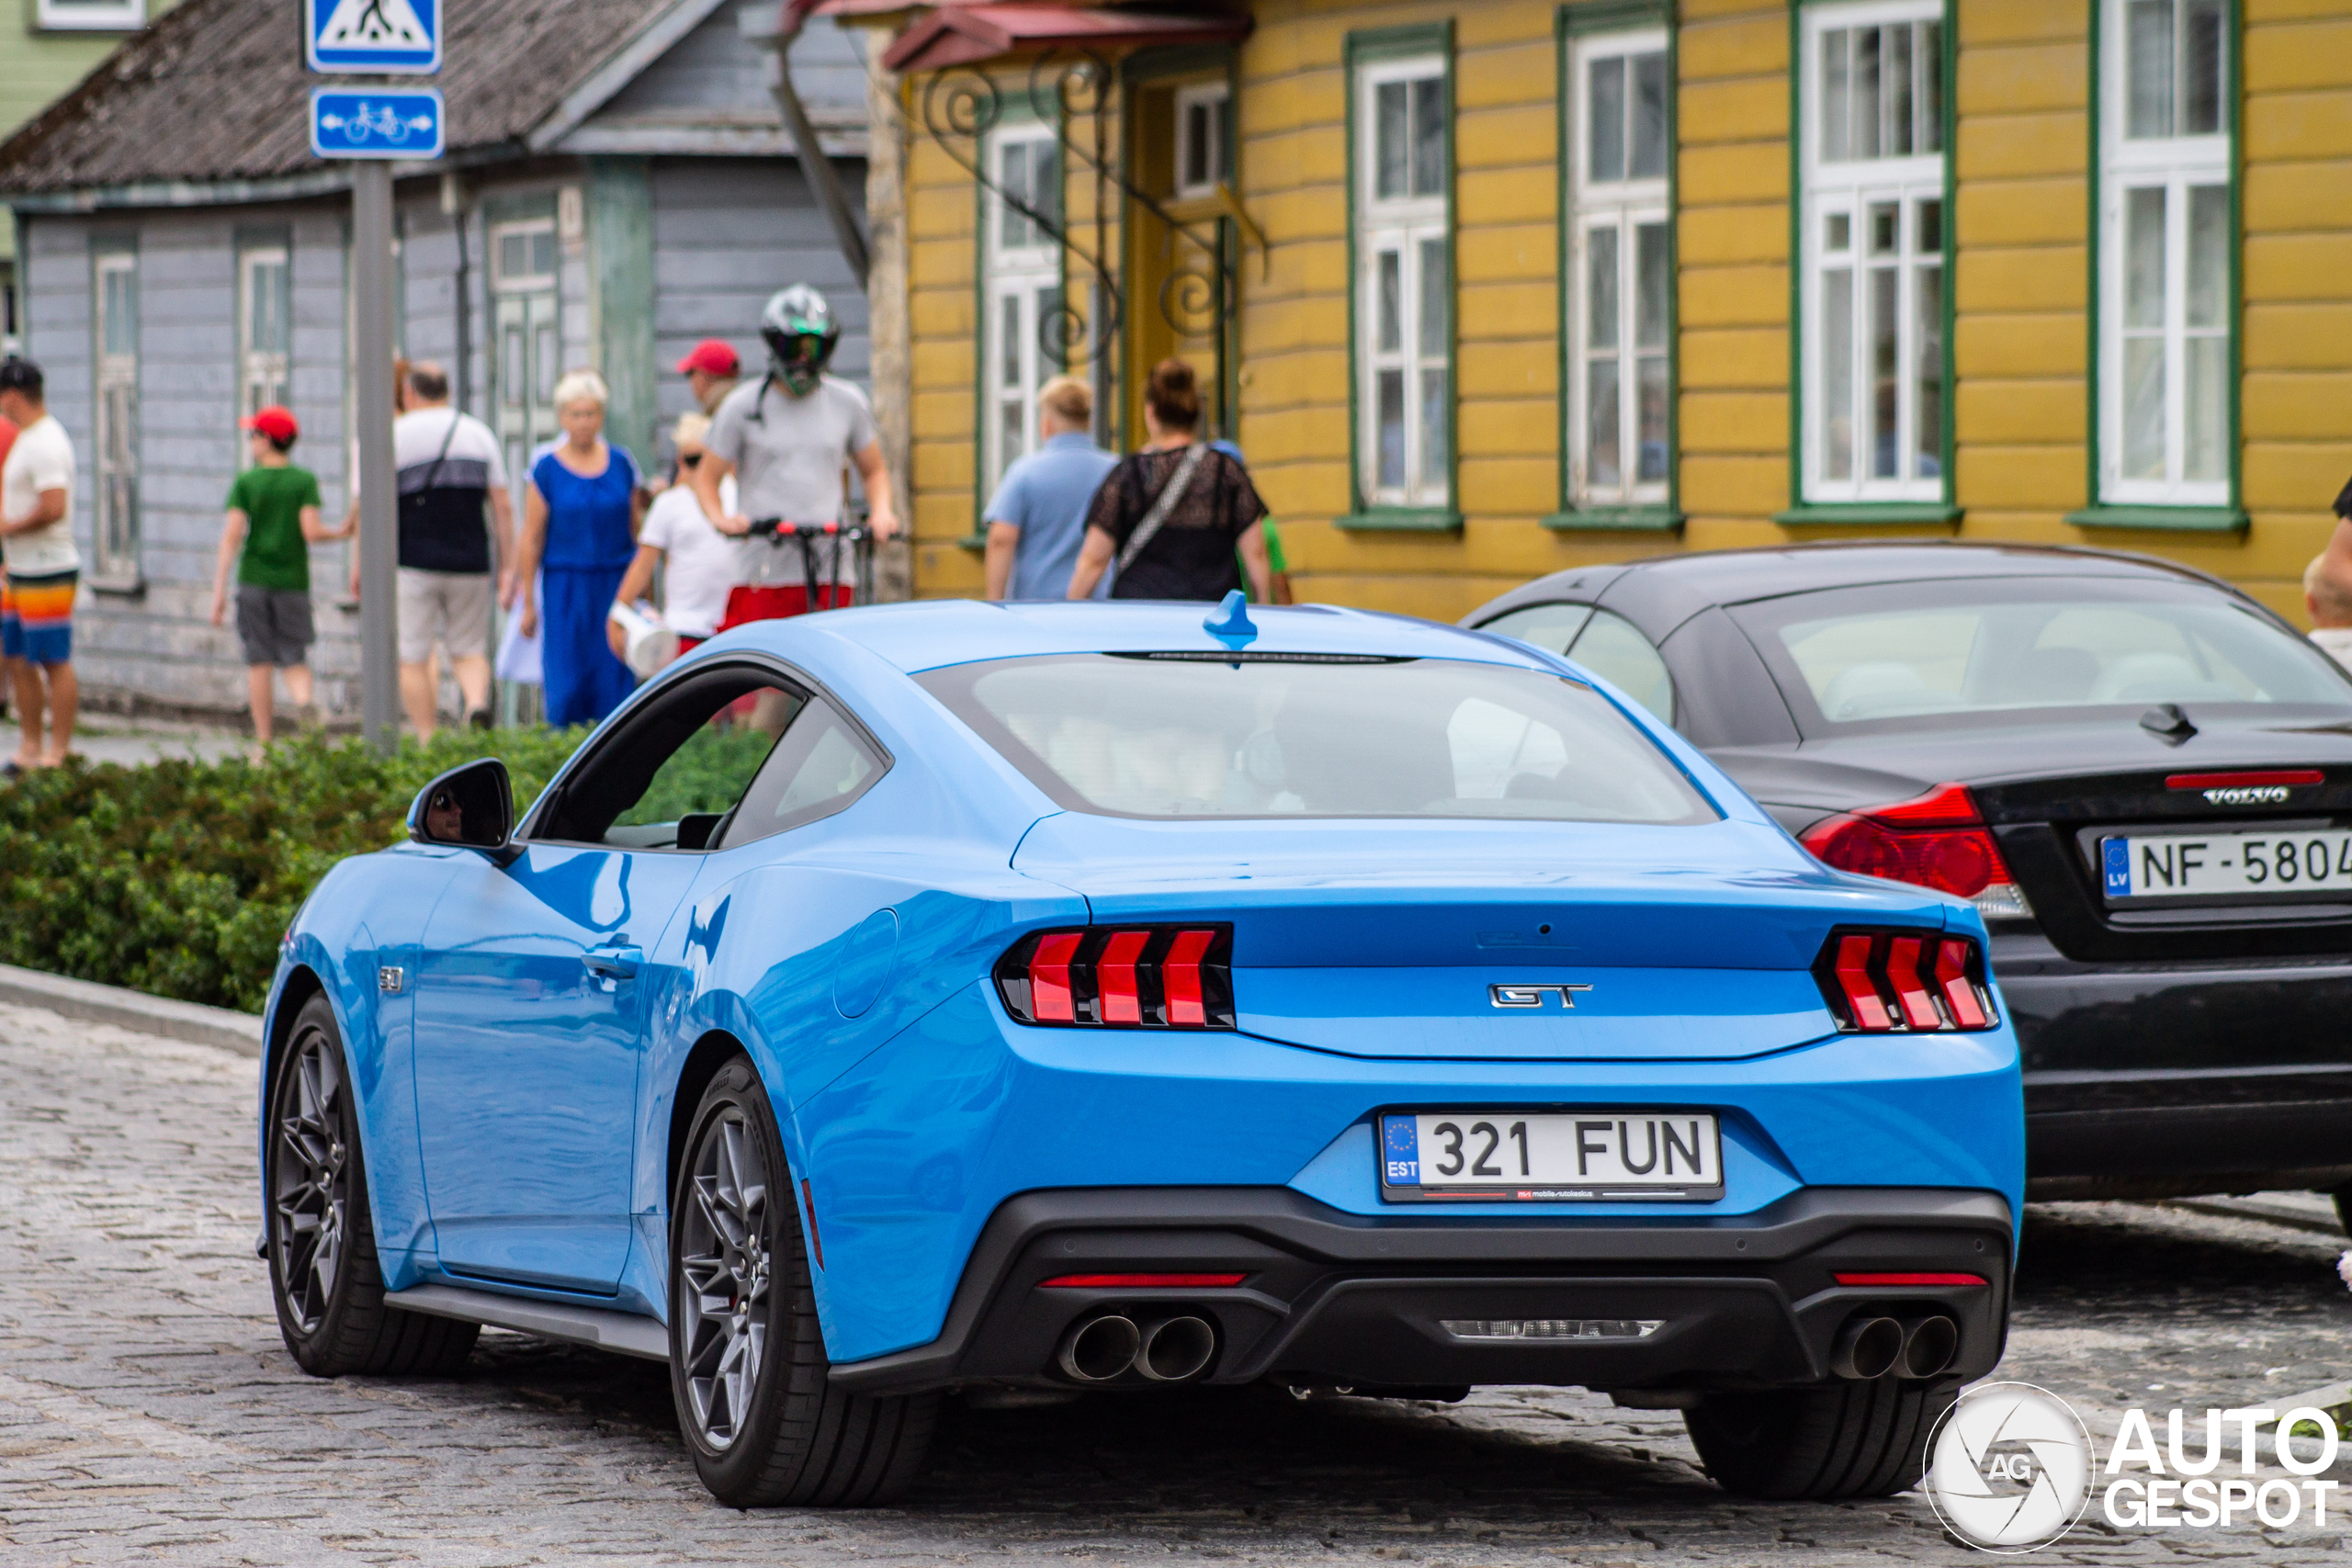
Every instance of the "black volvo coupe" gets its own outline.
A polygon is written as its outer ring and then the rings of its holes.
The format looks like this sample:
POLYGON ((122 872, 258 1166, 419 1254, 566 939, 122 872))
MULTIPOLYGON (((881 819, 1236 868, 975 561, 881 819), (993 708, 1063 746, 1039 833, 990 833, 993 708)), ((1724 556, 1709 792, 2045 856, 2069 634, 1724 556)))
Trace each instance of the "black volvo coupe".
POLYGON ((2352 1212, 2352 679, 2286 622, 2226 582, 2158 559, 2075 548, 1901 542, 1689 554, 1557 572, 1492 600, 1462 624, 1564 652, 1670 720, 1828 864, 1970 897, 1989 922, 1994 960, 2024 1052, 2030 1196, 2138 1198, 2275 1188, 2329 1190, 2352 1212))

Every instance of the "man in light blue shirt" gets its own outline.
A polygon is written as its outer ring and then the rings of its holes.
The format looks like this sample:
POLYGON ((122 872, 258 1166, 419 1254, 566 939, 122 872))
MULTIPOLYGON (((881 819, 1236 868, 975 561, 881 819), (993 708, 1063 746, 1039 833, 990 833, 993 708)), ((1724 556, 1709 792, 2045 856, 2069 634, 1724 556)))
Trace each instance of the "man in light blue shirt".
MULTIPOLYGON (((988 525, 985 561, 986 596, 991 600, 1065 600, 1084 534, 1086 517, 1094 494, 1117 460, 1094 444, 1089 433, 1092 408, 1091 390, 1082 379, 1063 375, 1047 382, 1038 395, 1040 446, 1011 465, 983 513, 988 525)), ((1109 586, 1107 573, 1095 596, 1103 597, 1109 586)))

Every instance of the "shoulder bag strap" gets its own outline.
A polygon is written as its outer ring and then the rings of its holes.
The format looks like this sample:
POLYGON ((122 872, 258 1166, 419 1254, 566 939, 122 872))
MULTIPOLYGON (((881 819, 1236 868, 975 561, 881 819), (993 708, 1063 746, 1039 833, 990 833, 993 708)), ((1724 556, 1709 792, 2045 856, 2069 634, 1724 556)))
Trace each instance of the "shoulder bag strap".
POLYGON ((447 431, 425 485, 419 488, 428 490, 435 487, 443 476, 447 456, 462 415, 453 409, 451 422, 447 431))
POLYGON ((1116 565, 1124 572, 1155 537, 1188 490, 1209 448, 1196 441, 1188 449, 1150 509, 1122 548, 1116 565))

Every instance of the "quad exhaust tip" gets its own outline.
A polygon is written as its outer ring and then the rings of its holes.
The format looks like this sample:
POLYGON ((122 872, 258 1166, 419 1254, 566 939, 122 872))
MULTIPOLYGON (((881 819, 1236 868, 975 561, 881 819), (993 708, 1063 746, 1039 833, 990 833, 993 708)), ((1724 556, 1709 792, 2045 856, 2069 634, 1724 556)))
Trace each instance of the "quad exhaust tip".
POLYGON ((1902 1376, 1918 1381, 1935 1377, 1952 1364, 1959 1348, 1960 1336, 1957 1325, 1949 1315, 1934 1314, 1906 1323, 1900 1365, 1902 1376))
POLYGON ((1902 1325, 1891 1317, 1858 1314, 1842 1326, 1833 1347, 1831 1369, 1839 1378, 1866 1381, 1880 1378, 1893 1369, 1902 1355, 1905 1341, 1902 1325))
POLYGON ((1960 1331, 1954 1320, 1941 1314, 1904 1320, 1864 1313, 1856 1314, 1842 1326, 1833 1347, 1830 1371, 1842 1379, 1869 1381, 1893 1373, 1912 1381, 1934 1378, 1951 1366, 1959 1349, 1960 1331))
POLYGON ((1056 1359, 1061 1371, 1075 1382, 1092 1384, 1109 1382, 1132 1371, 1153 1383, 1180 1383, 1201 1376, 1214 1359, 1217 1338, 1213 1325, 1201 1316, 1185 1314, 1150 1319, 1140 1325, 1128 1316, 1111 1313, 1080 1321, 1065 1336, 1056 1359))
POLYGON ((1088 1383, 1108 1382, 1123 1374, 1135 1361, 1143 1339, 1136 1322, 1123 1315, 1107 1314, 1082 1321, 1065 1337, 1057 1356, 1058 1367, 1074 1381, 1088 1383))
POLYGON ((1213 1326, 1200 1316, 1182 1314, 1155 1321, 1141 1327, 1141 1343, 1134 1360, 1135 1369, 1146 1379, 1157 1382, 1177 1382, 1191 1380, 1205 1370, 1215 1352, 1216 1337, 1213 1326))

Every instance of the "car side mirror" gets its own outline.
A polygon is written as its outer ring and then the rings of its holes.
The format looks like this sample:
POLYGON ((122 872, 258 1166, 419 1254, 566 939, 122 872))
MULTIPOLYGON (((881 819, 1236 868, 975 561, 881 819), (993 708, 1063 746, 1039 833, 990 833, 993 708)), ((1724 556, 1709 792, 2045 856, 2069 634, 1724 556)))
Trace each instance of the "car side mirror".
POLYGON ((492 757, 467 763, 435 777, 418 793, 407 817, 409 839, 419 843, 470 848, 483 851, 502 865, 513 858, 510 842, 514 823, 511 778, 503 761, 492 757))

